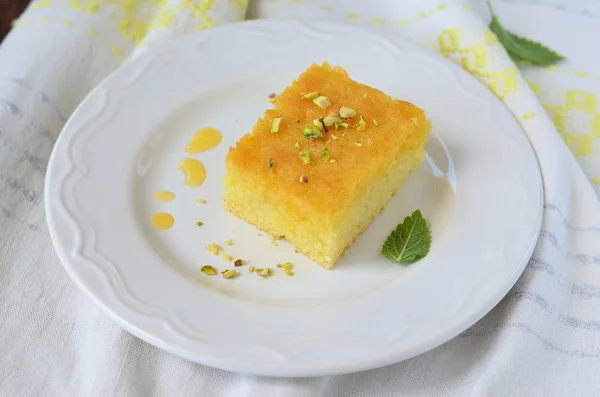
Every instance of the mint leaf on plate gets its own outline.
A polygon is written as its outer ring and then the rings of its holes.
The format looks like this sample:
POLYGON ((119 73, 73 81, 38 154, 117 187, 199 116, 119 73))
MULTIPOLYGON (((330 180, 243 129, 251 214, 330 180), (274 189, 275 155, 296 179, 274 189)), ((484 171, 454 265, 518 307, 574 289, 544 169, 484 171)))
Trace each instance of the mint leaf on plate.
POLYGON ((496 36, 498 40, 506 50, 513 60, 518 61, 526 61, 539 66, 548 66, 565 59, 564 57, 540 43, 518 36, 505 29, 499 22, 488 0, 488 7, 491 13, 492 19, 490 23, 489 28, 496 36))
POLYGON ((422 258, 428 254, 431 243, 430 232, 420 210, 415 210, 411 216, 407 216, 402 224, 399 224, 393 232, 389 235, 384 244, 382 250, 382 254, 387 258, 395 262, 412 262, 422 258))

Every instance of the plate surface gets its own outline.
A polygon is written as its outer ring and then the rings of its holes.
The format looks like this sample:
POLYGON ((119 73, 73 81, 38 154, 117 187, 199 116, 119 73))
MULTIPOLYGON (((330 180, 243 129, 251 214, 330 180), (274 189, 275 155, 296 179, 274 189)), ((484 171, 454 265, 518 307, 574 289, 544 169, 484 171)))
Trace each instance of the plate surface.
POLYGON ((46 207, 53 244, 71 279, 105 311, 136 336, 156 346, 202 364, 233 371, 272 376, 309 376, 359 371, 398 362, 439 346, 473 324, 498 303, 519 277, 532 251, 540 229, 542 209, 542 185, 537 161, 525 135, 511 113, 482 84, 450 62, 404 41, 392 41, 353 27, 331 23, 263 20, 240 23, 212 29, 146 54, 120 68, 89 95, 69 120, 54 149, 46 182, 46 207), (434 126, 427 145, 428 158, 332 271, 325 271, 283 241, 276 245, 249 225, 222 210, 222 183, 225 152, 246 132, 270 105, 266 96, 282 90, 313 62, 344 66, 352 78, 424 108, 434 126), (430 255, 410 267, 385 261, 380 252, 384 240, 394 227, 419 207, 433 230, 430 255), (177 164, 185 157, 184 146, 201 127, 215 127, 224 134, 218 148, 194 156, 206 166, 207 181, 198 188, 186 188, 177 164), (287 278, 279 268, 267 281, 241 267, 235 280, 199 273, 200 266, 211 263, 220 270, 233 266, 203 249, 213 241, 257 267, 291 261, 296 275, 287 278), (175 225, 167 231, 156 230, 150 223, 152 213, 166 211, 175 217, 175 225), (163 204, 153 198, 158 189, 175 192, 176 200, 163 204), (222 245, 227 238, 235 241, 232 247, 222 245), (242 34, 254 39, 242 42, 242 34))

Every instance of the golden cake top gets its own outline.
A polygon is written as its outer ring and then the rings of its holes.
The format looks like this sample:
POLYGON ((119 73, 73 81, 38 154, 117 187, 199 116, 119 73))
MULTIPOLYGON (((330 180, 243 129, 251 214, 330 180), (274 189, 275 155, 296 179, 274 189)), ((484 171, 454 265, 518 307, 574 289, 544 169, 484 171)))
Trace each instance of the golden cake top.
POLYGON ((321 65, 313 64, 277 98, 273 108, 266 111, 263 118, 259 119, 251 133, 245 135, 228 153, 227 166, 229 170, 254 174, 268 183, 276 184, 282 192, 292 196, 302 196, 312 205, 331 205, 350 196, 359 188, 367 186, 369 181, 387 171, 402 152, 423 146, 429 129, 429 123, 421 109, 407 102, 394 99, 378 90, 351 80, 344 69, 325 63, 321 65))

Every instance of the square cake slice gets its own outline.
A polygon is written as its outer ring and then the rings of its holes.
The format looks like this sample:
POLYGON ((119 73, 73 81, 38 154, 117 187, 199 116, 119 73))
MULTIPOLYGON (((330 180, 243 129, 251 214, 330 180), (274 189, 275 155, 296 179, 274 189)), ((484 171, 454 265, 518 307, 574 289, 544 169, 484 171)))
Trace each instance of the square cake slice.
POLYGON ((274 108, 267 110, 254 126, 253 130, 241 138, 229 151, 226 158, 226 175, 224 181, 224 207, 228 211, 272 235, 286 238, 298 250, 327 269, 331 269, 360 233, 364 232, 394 194, 399 190, 405 179, 425 158, 424 144, 431 125, 423 110, 408 102, 394 99, 380 91, 352 80, 344 69, 324 64, 313 64, 304 72, 276 99, 274 108))

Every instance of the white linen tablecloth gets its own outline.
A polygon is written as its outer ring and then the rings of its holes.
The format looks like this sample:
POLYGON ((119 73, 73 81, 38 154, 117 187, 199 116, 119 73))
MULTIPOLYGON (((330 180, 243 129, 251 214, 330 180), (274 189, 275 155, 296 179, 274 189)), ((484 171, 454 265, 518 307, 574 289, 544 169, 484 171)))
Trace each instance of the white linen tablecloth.
POLYGON ((600 394, 600 206, 597 195, 600 190, 600 59, 596 42, 600 34, 600 1, 505 0, 492 2, 502 24, 514 32, 542 42, 568 58, 554 67, 515 66, 486 27, 490 18, 484 1, 425 1, 261 0, 148 0, 36 0, 15 23, 15 28, 0 48, 0 396, 430 396, 595 396, 600 394), (245 18, 320 18, 343 21, 387 34, 406 37, 459 63, 502 99, 522 124, 537 153, 542 170, 546 197, 543 227, 536 250, 520 280, 496 308, 470 329, 435 350, 396 365, 356 374, 298 379, 281 379, 245 376, 197 365, 157 349, 131 336, 95 307, 70 281, 54 254, 46 226, 43 197, 47 161, 55 141, 70 114, 89 91, 118 66, 140 53, 177 37, 245 18))

